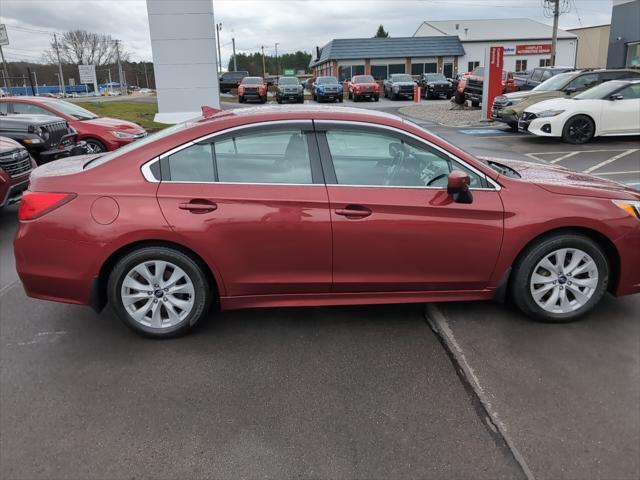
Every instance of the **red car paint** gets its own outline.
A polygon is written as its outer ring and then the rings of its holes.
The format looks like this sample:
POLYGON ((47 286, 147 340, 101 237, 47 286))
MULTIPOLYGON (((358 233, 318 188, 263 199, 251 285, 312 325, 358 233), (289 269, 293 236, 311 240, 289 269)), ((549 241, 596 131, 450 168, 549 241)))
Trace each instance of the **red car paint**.
MULTIPOLYGON (((520 89, 513 76, 513 72, 503 70, 502 77, 502 93, 508 93, 521 90, 520 89)), ((473 72, 466 72, 463 77, 459 82, 456 90, 463 94, 465 90, 466 85, 470 78, 482 82, 483 78, 483 75, 474 75, 473 72)))
MULTIPOLYGON (((623 185, 552 166, 500 161, 522 172, 522 179, 505 176, 453 145, 400 118, 377 112, 344 108, 284 108, 280 107, 219 112, 196 120, 155 141, 143 141, 141 146, 97 167, 85 168, 93 156, 73 157, 44 165, 33 172, 30 190, 50 211, 33 220, 21 220, 15 241, 16 266, 28 296, 77 304, 95 304, 115 259, 136 246, 152 243, 179 246, 201 259, 215 281, 222 309, 259 307, 474 300, 491 299, 517 257, 531 241, 544 234, 561 229, 577 229, 602 241, 610 250, 612 269, 610 288, 617 296, 640 292, 640 222, 614 205, 611 199, 640 200, 640 193, 623 185), (326 120, 400 130, 451 154, 486 175, 495 187, 474 190, 472 204, 455 203, 446 188, 358 187, 331 185, 154 182, 145 179, 141 170, 151 159, 195 139, 235 127, 303 119, 310 135, 326 120), (216 203, 217 209, 197 214, 182 209, 187 203, 216 203), (356 204, 369 211, 358 217, 349 217, 356 204), (47 193, 72 193, 75 197, 51 197, 47 193)), ((28 196, 25 201, 25 216, 39 208, 28 196)))
POLYGON ((80 120, 76 117, 69 114, 62 108, 70 104, 66 100, 24 96, 26 97, 7 97, 0 99, 1 103, 18 104, 29 104, 44 110, 32 113, 47 114, 63 118, 78 132, 78 140, 90 141, 97 140, 109 151, 115 150, 147 134, 144 128, 132 122, 113 118, 96 116, 90 119, 80 120), (122 138, 113 133, 114 131, 121 132, 129 136, 122 138))
POLYGON ((0 208, 7 206, 8 204, 17 202, 22 191, 27 186, 32 169, 36 168, 36 164, 32 158, 28 157, 22 160, 14 160, 10 155, 17 152, 26 152, 26 149, 19 143, 9 138, 4 137, 0 137, 0 208), (21 165, 15 174, 10 175, 15 169, 17 165, 21 165))
POLYGON ((353 76, 347 85, 349 96, 351 98, 357 99, 361 97, 372 98, 380 95, 380 86, 374 79, 369 75, 356 75, 358 76, 353 76))

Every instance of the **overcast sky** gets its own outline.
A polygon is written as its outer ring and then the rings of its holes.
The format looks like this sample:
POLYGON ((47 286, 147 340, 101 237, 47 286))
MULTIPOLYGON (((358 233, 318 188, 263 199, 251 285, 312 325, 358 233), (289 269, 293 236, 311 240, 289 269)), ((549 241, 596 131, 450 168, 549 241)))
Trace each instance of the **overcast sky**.
MULTIPOLYGON (((301 0, 279 1, 263 0, 213 0, 215 19, 223 24, 221 35, 223 66, 227 64, 231 51, 231 37, 235 37, 238 51, 253 52, 263 45, 268 53, 273 53, 274 43, 279 42, 279 53, 300 50, 311 52, 314 46, 322 46, 333 38, 372 37, 380 23, 393 37, 412 36, 422 20, 471 19, 525 17, 551 24, 551 19, 544 17, 542 0, 301 0)), ((107 34, 122 41, 134 60, 152 60, 145 0, 0 0, 0 22, 7 25, 10 43, 4 50, 8 60, 24 60, 39 61, 43 50, 48 47, 52 32, 80 29, 107 34)), ((561 15, 560 28, 568 28, 610 23, 612 0, 562 0, 570 6, 570 11, 561 15)))

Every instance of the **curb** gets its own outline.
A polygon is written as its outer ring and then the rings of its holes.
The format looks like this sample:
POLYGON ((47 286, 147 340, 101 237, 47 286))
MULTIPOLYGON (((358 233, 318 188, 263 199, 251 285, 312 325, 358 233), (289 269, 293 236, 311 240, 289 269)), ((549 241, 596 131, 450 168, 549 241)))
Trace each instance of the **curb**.
POLYGON ((489 397, 482 386, 478 378, 457 341, 446 318, 435 304, 426 304, 424 314, 426 321, 440 340, 450 357, 461 380, 473 393, 478 401, 482 406, 490 423, 489 427, 500 436, 522 470, 528 480, 535 480, 535 476, 528 466, 523 456, 516 447, 514 442, 508 433, 506 427, 493 407, 489 397))

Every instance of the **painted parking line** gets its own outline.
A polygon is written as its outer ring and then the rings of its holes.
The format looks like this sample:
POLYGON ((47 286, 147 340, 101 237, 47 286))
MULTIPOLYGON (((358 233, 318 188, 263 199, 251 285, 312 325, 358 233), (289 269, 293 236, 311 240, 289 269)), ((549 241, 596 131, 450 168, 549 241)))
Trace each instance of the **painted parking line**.
POLYGON ((538 161, 548 163, 556 163, 564 159, 569 158, 579 154, 592 153, 600 153, 623 152, 627 151, 627 149, 599 149, 597 150, 581 150, 568 152, 566 151, 537 152, 531 153, 526 153, 525 156, 538 161), (539 156, 548 156, 551 155, 560 155, 560 157, 548 160, 539 156))
POLYGON ((638 151, 639 149, 629 149, 602 162, 585 170, 584 169, 584 173, 591 173, 596 170, 609 164, 614 162, 619 159, 626 156, 638 151))

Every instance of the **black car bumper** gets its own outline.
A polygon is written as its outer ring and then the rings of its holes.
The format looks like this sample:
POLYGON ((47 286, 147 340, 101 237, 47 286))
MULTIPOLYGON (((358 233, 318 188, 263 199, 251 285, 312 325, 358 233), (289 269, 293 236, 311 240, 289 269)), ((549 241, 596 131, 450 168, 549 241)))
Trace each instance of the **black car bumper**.
POLYGON ((337 100, 343 97, 343 93, 319 93, 316 95, 318 99, 327 100, 337 100))
POLYGON ((527 132, 530 124, 532 120, 533 120, 538 117, 534 114, 525 112, 518 120, 517 125, 518 123, 518 129, 521 131, 527 132))
POLYGON ((0 198, 0 208, 12 205, 20 201, 24 192, 29 186, 29 179, 28 177, 23 181, 13 185, 8 189, 4 198, 0 198))
POLYGON ((83 140, 78 143, 60 146, 52 149, 36 152, 35 156, 37 157, 39 165, 40 164, 48 162, 61 158, 72 156, 88 154, 86 144, 83 140))
POLYGON ((492 111, 492 117, 494 120, 502 122, 511 125, 517 125, 519 120, 517 115, 514 113, 503 113, 503 111, 499 109, 493 108, 492 111))
POLYGON ((303 93, 296 94, 298 93, 285 93, 287 94, 281 93, 283 94, 277 94, 276 97, 277 100, 281 100, 286 101, 286 100, 297 101, 304 98, 304 97, 303 93))

